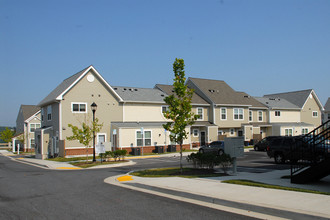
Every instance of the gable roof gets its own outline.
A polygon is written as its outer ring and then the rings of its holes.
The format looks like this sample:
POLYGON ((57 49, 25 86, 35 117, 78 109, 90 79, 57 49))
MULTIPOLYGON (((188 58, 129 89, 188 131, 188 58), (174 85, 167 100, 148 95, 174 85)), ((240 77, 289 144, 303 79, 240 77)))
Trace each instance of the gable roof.
POLYGON ((267 109, 268 106, 259 101, 253 97, 244 92, 237 92, 237 94, 244 98, 244 100, 254 108, 262 108, 267 109))
POLYGON ((164 99, 167 95, 167 94, 157 89, 149 88, 139 88, 131 87, 113 86, 113 87, 116 92, 121 98, 123 102, 129 102, 158 103, 165 103, 164 99))
POLYGON ((244 106, 250 106, 252 105, 249 99, 244 98, 241 93, 237 92, 229 86, 226 82, 219 80, 215 80, 196 78, 188 78, 187 83, 187 84, 191 83, 195 86, 209 99, 214 103, 218 105, 223 105, 244 106))
POLYGON ((329 97, 324 107, 324 111, 329 112, 330 112, 330 97, 329 97))
POLYGON ((292 103, 284 99, 279 98, 265 97, 253 97, 257 100, 265 105, 271 109, 279 109, 296 110, 300 110, 300 108, 292 103))
POLYGON ((40 111, 40 107, 39 107, 35 105, 21 105, 20 110, 23 116, 23 121, 25 121, 36 114, 40 111))
MULTIPOLYGON (((156 83, 155 88, 156 88, 162 91, 168 95, 170 95, 174 94, 173 87, 175 86, 171 85, 157 84, 156 83)), ((196 93, 194 91, 191 102, 193 104, 207 105, 211 105, 209 103, 196 93)))
POLYGON ((81 78, 82 78, 91 70, 95 71, 94 72, 115 95, 116 97, 120 99, 118 95, 112 88, 97 71, 92 65, 82 70, 77 73, 66 79, 61 83, 47 96, 38 104, 38 106, 42 106, 60 100, 62 100, 64 95, 75 85, 79 82, 81 78))

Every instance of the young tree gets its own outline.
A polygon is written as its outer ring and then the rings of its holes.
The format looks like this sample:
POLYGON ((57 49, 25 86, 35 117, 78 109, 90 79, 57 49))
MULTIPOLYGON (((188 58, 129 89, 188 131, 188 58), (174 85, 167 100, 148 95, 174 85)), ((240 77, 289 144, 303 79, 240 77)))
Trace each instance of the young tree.
POLYGON ((184 64, 184 60, 176 58, 175 62, 173 63, 174 79, 173 88, 174 86, 174 94, 167 97, 163 100, 169 105, 169 110, 163 114, 164 116, 171 121, 163 125, 164 128, 170 132, 170 141, 180 144, 180 169, 182 174, 182 148, 183 140, 187 138, 188 132, 185 131, 186 127, 193 124, 198 117, 198 115, 195 115, 192 111, 191 101, 193 93, 193 90, 189 88, 185 85, 186 78, 185 77, 184 64))
POLYGON ((12 130, 7 127, 6 126, 5 131, 4 129, 1 133, 0 131, 0 139, 1 139, 6 143, 12 142, 11 141, 14 134, 14 132, 12 130))
POLYGON ((95 121, 91 123, 93 124, 91 125, 89 125, 84 122, 82 124, 82 128, 78 128, 77 126, 73 126, 72 124, 68 124, 68 128, 69 126, 72 130, 73 135, 68 137, 67 136, 67 140, 76 140, 78 141, 85 146, 86 146, 86 163, 88 160, 88 149, 90 146, 90 144, 93 139, 93 135, 94 131, 96 133, 100 131, 103 126, 103 123, 101 124, 98 123, 98 118, 95 118, 95 121))

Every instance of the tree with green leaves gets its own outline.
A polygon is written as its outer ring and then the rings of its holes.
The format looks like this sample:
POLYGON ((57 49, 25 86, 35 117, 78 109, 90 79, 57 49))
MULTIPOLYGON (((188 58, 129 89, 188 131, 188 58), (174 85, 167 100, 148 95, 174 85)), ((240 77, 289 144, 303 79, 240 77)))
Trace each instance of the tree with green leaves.
POLYGON ((103 123, 101 124, 97 123, 99 122, 98 118, 95 118, 95 121, 90 125, 84 122, 82 123, 81 128, 78 128, 78 127, 71 124, 68 124, 68 128, 69 126, 72 130, 73 135, 68 137, 67 136, 67 140, 76 140, 80 143, 84 145, 86 148, 86 163, 88 160, 88 149, 90 146, 90 144, 93 139, 93 135, 94 131, 95 133, 99 132, 102 128, 103 127, 103 123))
POLYGON ((186 127, 192 125, 197 120, 198 116, 191 112, 192 108, 191 102, 193 93, 193 90, 189 88, 185 84, 186 81, 184 67, 184 60, 176 58, 175 62, 173 64, 174 78, 173 89, 175 94, 165 97, 164 101, 169 105, 168 111, 164 112, 164 117, 171 120, 171 121, 163 125, 164 128, 170 132, 170 141, 180 144, 180 169, 182 174, 182 147, 184 139, 187 139, 189 133, 186 131, 186 127))
POLYGON ((12 141, 12 138, 14 134, 14 131, 13 131, 7 127, 6 126, 5 131, 4 129, 1 133, 0 131, 0 139, 1 139, 6 143, 8 143, 12 141))

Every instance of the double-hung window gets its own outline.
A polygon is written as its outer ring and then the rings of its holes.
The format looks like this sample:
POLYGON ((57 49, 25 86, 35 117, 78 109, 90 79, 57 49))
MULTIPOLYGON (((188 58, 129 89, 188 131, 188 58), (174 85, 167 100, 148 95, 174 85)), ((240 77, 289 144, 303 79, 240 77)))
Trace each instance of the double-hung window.
POLYGON ((243 120, 244 118, 244 112, 243 108, 235 108, 233 109, 234 113, 234 120, 243 120))
POLYGON ((221 116, 221 120, 227 120, 227 109, 225 108, 221 108, 220 111, 221 116))
POLYGON ((48 106, 47 107, 47 120, 50 121, 52 120, 52 106, 50 105, 48 106))
POLYGON ((169 111, 169 106, 162 106, 162 114, 163 114, 169 111))
POLYGON ((31 123, 30 126, 30 132, 34 132, 36 129, 41 127, 39 123, 31 123))
POLYGON ((304 135, 308 134, 308 128, 302 128, 302 135, 304 135))
POLYGON ((193 129, 193 135, 194 137, 198 137, 199 135, 199 130, 197 129, 193 129))
POLYGON ((317 116, 318 118, 318 112, 317 111, 313 111, 312 114, 312 116, 316 118, 317 116))
POLYGON ((203 120, 203 108, 197 108, 198 121, 199 120, 203 120))
POLYGON ((144 131, 144 132, 143 136, 141 131, 136 131, 136 138, 137 146, 151 146, 151 131, 144 131))
POLYGON ((259 122, 263 121, 263 111, 258 111, 258 120, 259 122))
POLYGON ((285 136, 292 136, 293 134, 293 129, 291 128, 287 128, 289 129, 285 129, 285 136))
POLYGON ((86 113, 87 111, 87 107, 86 109, 87 104, 85 103, 72 103, 72 112, 75 113, 86 113))
POLYGON ((275 110, 275 115, 276 117, 280 117, 281 115, 281 113, 278 109, 276 112, 275 110))
POLYGON ((253 121, 253 114, 252 110, 249 110, 249 122, 253 121))

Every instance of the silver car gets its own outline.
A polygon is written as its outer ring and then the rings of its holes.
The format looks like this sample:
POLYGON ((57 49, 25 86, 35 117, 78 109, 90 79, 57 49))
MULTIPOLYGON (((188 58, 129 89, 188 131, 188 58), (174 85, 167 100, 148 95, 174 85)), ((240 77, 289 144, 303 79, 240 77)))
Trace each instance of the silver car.
POLYGON ((201 146, 199 150, 200 153, 210 153, 208 152, 216 153, 218 155, 222 155, 224 152, 224 141, 213 141, 215 142, 211 142, 209 145, 205 146, 201 146))

